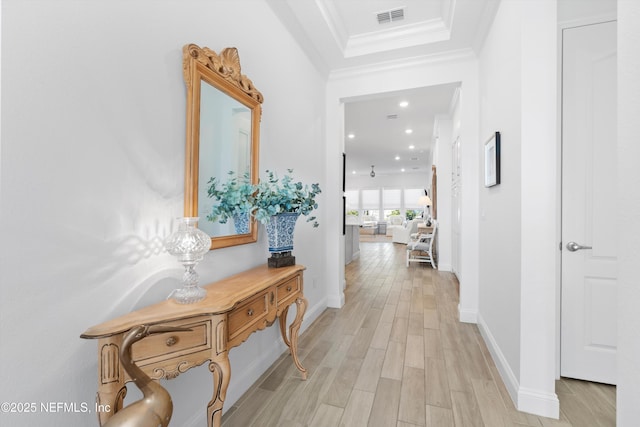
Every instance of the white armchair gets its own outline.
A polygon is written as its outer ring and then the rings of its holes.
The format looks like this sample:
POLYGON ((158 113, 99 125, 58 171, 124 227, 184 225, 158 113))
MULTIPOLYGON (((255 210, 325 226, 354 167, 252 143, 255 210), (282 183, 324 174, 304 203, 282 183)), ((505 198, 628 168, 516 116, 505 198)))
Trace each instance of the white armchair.
POLYGON ((418 224, 423 221, 420 219, 415 219, 407 222, 406 226, 399 228, 394 228, 392 232, 392 242, 396 243, 400 243, 407 244, 411 238, 411 234, 416 233, 418 229, 418 224))
POLYGON ((389 215, 387 221, 386 236, 392 236, 393 234, 393 230, 396 228, 403 228, 404 218, 403 216, 399 215, 389 215))
POLYGON ((374 216, 370 215, 363 215, 362 218, 361 226, 366 227, 375 227, 377 224, 377 220, 374 216))

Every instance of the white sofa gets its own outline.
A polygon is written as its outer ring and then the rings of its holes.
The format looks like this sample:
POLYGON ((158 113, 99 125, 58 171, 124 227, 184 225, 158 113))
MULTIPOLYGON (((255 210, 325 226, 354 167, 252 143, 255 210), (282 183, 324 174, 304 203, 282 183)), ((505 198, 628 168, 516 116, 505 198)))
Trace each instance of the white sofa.
POLYGON ((422 219, 415 219, 407 222, 405 226, 400 228, 394 228, 392 232, 392 242, 397 243, 401 243, 406 244, 410 241, 412 233, 417 233, 418 228, 418 224, 422 222, 422 219))
POLYGON ((396 228, 403 228, 404 218, 403 216, 399 215, 390 215, 387 219, 386 236, 392 236, 393 234, 393 230, 396 228))

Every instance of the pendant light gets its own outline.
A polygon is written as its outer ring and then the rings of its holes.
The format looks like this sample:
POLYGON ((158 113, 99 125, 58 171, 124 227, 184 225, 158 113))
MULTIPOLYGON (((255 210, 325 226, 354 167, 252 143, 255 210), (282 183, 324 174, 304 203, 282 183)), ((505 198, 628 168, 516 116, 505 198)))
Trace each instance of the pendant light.
POLYGON ((374 166, 375 165, 370 166, 372 167, 372 169, 370 173, 370 175, 373 179, 375 177, 374 166))

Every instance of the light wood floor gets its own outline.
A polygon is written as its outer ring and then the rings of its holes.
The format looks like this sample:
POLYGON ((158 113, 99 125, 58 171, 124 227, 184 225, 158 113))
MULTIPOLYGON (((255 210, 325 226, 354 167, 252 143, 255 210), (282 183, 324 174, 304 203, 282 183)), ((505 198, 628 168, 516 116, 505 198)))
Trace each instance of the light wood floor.
POLYGON ((374 241, 361 243, 361 257, 347 266, 346 305, 341 309, 327 309, 300 337, 300 356, 309 373, 308 381, 302 381, 288 354, 283 355, 223 417, 224 427, 271 426, 275 427, 304 426, 330 427, 335 426, 355 427, 360 426, 403 427, 419 426, 554 427, 615 426, 615 387, 567 379, 558 380, 556 388, 561 404, 561 419, 555 420, 518 412, 512 403, 476 326, 456 321, 458 297, 457 282, 452 274, 433 270, 426 264, 411 265, 408 269, 404 263, 404 245, 374 241))

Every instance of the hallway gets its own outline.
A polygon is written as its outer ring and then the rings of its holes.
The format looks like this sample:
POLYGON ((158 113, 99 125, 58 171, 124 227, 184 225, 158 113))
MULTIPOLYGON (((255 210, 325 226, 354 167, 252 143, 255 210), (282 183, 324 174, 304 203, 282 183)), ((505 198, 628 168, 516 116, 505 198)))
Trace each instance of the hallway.
POLYGON ((341 309, 328 309, 305 331, 300 340, 300 357, 309 374, 308 381, 302 381, 288 354, 284 354, 222 418, 225 427, 269 426, 278 427, 292 426, 345 427, 368 426, 393 427, 429 426, 544 427, 615 426, 615 387, 564 379, 558 382, 556 388, 561 404, 561 419, 555 420, 534 416, 516 410, 504 386, 476 325, 459 323, 456 318, 458 300, 457 281, 451 273, 433 271, 429 266, 422 264, 404 267, 405 246, 386 242, 360 242, 360 258, 347 265, 346 305, 341 309))

